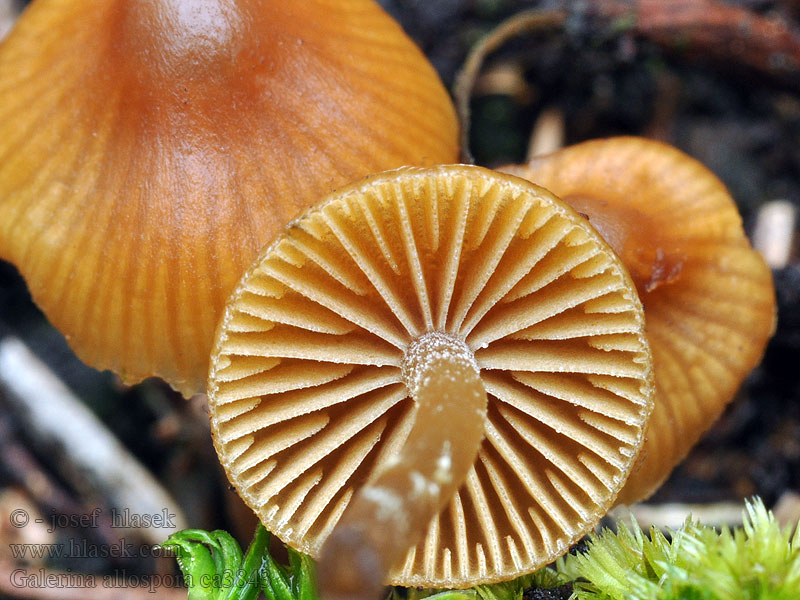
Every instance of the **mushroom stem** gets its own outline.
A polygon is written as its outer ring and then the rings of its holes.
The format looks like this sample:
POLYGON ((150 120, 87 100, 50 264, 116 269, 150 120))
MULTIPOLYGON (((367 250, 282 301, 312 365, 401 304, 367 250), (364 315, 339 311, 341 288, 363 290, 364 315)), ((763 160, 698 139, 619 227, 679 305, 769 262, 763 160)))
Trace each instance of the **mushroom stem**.
POLYGON ((431 519, 443 509, 466 478, 475 461, 483 437, 487 406, 486 392, 479 376, 479 369, 473 353, 461 339, 441 332, 428 332, 412 342, 406 349, 403 366, 404 380, 415 403, 415 420, 407 439, 398 455, 392 459, 359 490, 322 548, 318 572, 320 591, 325 600, 373 600, 378 597, 390 568, 395 566, 425 531, 431 519))

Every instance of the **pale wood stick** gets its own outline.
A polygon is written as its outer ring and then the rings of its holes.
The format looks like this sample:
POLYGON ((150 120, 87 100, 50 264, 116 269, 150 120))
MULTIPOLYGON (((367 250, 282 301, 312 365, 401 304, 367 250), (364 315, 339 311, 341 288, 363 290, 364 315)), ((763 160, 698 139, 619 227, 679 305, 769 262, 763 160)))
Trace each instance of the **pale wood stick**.
POLYGON ((119 523, 132 525, 138 536, 149 543, 158 544, 175 531, 186 527, 185 519, 178 505, 164 488, 108 430, 102 422, 66 387, 61 380, 18 339, 7 337, 0 341, 0 391, 22 418, 30 436, 45 446, 57 448, 68 467, 62 475, 75 483, 78 488, 88 483, 100 490, 120 516, 126 514, 133 518, 121 519, 119 523), (135 516, 154 518, 149 527, 137 522, 135 516))

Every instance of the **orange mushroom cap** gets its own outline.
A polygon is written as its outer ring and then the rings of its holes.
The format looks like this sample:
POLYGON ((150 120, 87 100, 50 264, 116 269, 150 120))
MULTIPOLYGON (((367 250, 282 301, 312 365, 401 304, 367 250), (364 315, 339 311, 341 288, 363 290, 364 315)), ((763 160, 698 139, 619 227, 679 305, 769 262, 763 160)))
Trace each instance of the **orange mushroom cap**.
POLYGON ((635 287, 616 255, 584 219, 547 191, 524 180, 477 167, 458 165, 420 169, 408 168, 380 174, 333 193, 289 227, 258 257, 233 293, 221 320, 212 358, 208 389, 212 431, 221 463, 241 496, 271 531, 296 548, 319 557, 320 590, 327 598, 372 598, 383 581, 411 586, 462 587, 519 576, 559 557, 606 513, 636 460, 652 405, 652 361, 644 333, 644 318, 635 287))
POLYGON ((430 64, 392 19, 373 0, 37 0, 30 5, 0 49, 0 257, 15 263, 27 281, 35 300, 86 363, 119 372, 128 382, 159 374, 186 395, 203 388, 214 329, 228 294, 256 253, 293 217, 331 190, 372 172, 408 164, 430 165, 457 159, 457 122, 450 99, 430 64))
POLYGON ((533 160, 527 165, 505 167, 501 170, 519 175, 552 191, 585 216, 622 259, 637 286, 645 311, 647 331, 655 363, 656 400, 639 464, 617 500, 625 504, 649 497, 718 417, 748 373, 757 365, 775 328, 775 299, 770 270, 745 237, 737 208, 722 182, 700 163, 669 145, 641 138, 625 137, 581 143, 533 160))

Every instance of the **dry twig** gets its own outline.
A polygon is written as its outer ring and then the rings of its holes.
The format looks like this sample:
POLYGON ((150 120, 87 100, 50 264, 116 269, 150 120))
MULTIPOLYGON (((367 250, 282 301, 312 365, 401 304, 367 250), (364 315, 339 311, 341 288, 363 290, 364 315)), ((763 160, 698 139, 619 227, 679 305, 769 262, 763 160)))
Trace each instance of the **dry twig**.
POLYGON ((800 87, 800 34, 783 21, 759 15, 743 7, 716 0, 596 0, 590 4, 590 14, 607 21, 629 22, 633 31, 663 46, 688 54, 736 64, 742 64, 775 77, 795 87, 800 87))
POLYGON ((614 509, 608 514, 616 520, 630 521, 631 515, 643 529, 648 529, 652 526, 662 529, 677 529, 681 527, 688 516, 707 525, 718 527, 726 525, 731 526, 741 524, 744 505, 740 502, 731 501, 705 504, 692 504, 676 503, 654 504, 640 503, 629 507, 621 506, 614 509))
POLYGON ((19 14, 19 4, 14 0, 0 0, 0 42, 12 27, 19 14))
POLYGON ((798 211, 796 206, 785 200, 773 200, 762 205, 759 210, 753 235, 753 247, 760 252, 769 266, 774 269, 780 269, 786 267, 789 263, 795 243, 795 231, 798 225, 798 211))
POLYGON ((552 153, 560 149, 564 146, 565 138, 565 119, 563 111, 556 107, 553 107, 542 110, 533 127, 526 156, 526 161, 529 161, 535 157, 552 153))
MULTIPOLYGON (((115 508, 137 515, 152 515, 164 512, 175 515, 172 519, 178 530, 186 527, 182 513, 175 502, 152 475, 129 453, 94 414, 18 339, 8 337, 0 341, 0 389, 25 421, 30 434, 45 446, 56 447, 62 452, 65 460, 72 468, 65 475, 74 478, 78 489, 84 484, 83 477, 102 491, 115 508)), ((174 528, 137 528, 138 534, 149 543, 159 544, 174 528)))
POLYGON ((461 121, 461 150, 463 162, 474 162, 469 147, 470 113, 470 100, 473 88, 486 58, 509 39, 524 34, 559 27, 563 24, 567 14, 562 11, 545 11, 533 10, 520 13, 503 22, 473 46, 456 80, 453 91, 457 110, 461 121))

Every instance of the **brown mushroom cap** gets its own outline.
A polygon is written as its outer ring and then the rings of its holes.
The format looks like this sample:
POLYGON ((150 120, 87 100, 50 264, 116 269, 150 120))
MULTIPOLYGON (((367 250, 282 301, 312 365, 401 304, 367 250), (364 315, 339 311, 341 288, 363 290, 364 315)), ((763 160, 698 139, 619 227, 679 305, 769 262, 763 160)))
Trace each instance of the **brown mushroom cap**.
POLYGON ((0 49, 0 257, 15 264, 28 282, 34 298, 82 359, 93 366, 115 370, 130 382, 158 374, 187 395, 204 387, 212 336, 228 294, 257 253, 288 221, 332 189, 376 171, 402 166, 451 162, 457 158, 457 124, 451 101, 430 64, 392 19, 373 0, 204 0, 198 3, 175 0, 38 0, 30 5, 0 49))
POLYGON ((742 229, 740 214, 726 188, 710 171, 694 159, 665 144, 640 138, 616 138, 582 143, 533 160, 527 165, 503 168, 551 190, 587 218, 621 258, 636 283, 645 310, 648 336, 655 362, 656 402, 641 460, 620 495, 619 502, 631 503, 650 495, 722 412, 747 374, 756 366, 775 327, 775 302, 771 274, 760 255, 752 249, 742 229))
MULTIPOLYGON (((445 461, 452 492, 444 499, 442 512, 424 525, 418 535, 395 536, 393 523, 411 512, 411 499, 390 494, 386 513, 361 527, 386 544, 416 544, 391 568, 390 583, 412 586, 461 587, 514 577, 553 560, 588 531, 609 508, 635 460, 651 405, 651 366, 636 289, 616 256, 585 220, 545 190, 520 179, 470 166, 445 166, 428 169, 407 168, 374 176, 333 194, 294 223, 255 262, 235 290, 225 310, 216 338, 208 385, 212 429, 219 458, 242 497, 270 530, 294 547, 315 556, 337 523, 347 521, 353 498, 388 494, 382 482, 397 464, 409 461, 423 471, 422 457, 436 457, 439 448, 454 445, 445 461), (456 448, 477 418, 481 427, 474 448, 456 448), (462 474, 451 471, 451 453, 470 457, 462 474), (448 385, 466 390, 453 408, 446 399, 448 385), (486 397, 475 391, 471 373, 478 374, 486 397), (448 411, 445 424, 435 418, 438 411, 448 411)), ((421 476, 420 491, 442 481, 421 476)), ((352 566, 352 554, 340 551, 340 559, 352 566)))

